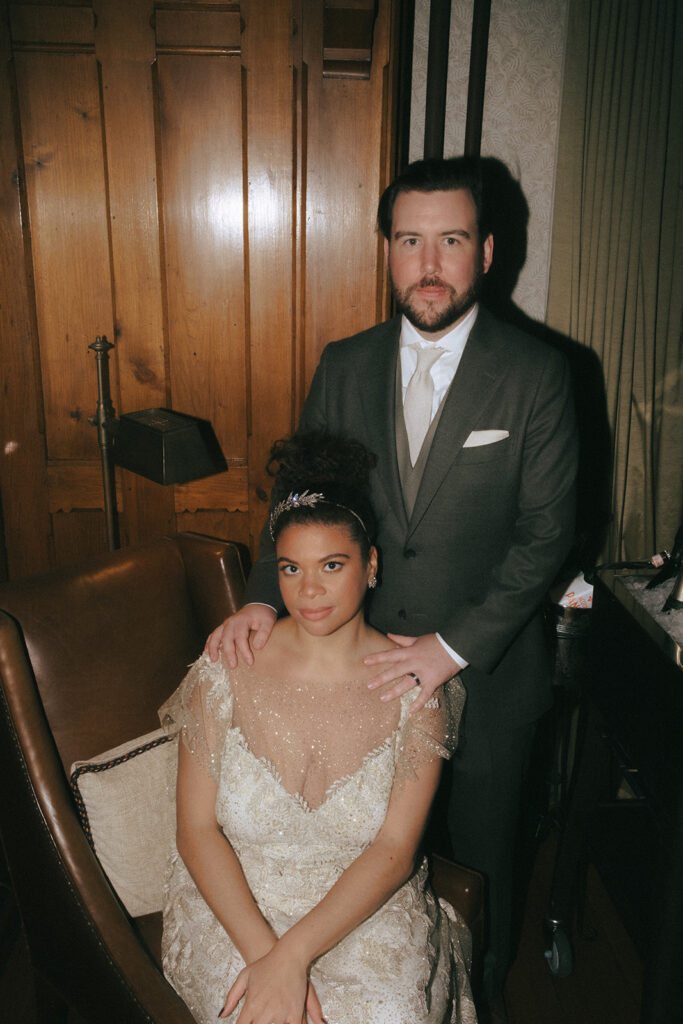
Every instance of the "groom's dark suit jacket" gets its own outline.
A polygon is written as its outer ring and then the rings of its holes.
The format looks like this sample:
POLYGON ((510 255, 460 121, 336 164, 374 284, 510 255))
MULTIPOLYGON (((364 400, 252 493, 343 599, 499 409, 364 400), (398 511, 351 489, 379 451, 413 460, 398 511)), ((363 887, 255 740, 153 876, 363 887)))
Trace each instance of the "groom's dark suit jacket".
MULTIPOLYGON (((378 546, 381 558, 381 583, 370 599, 369 620, 380 631, 416 635, 437 631, 471 666, 461 674, 468 696, 467 718, 485 720, 492 733, 536 719, 550 704, 549 677, 538 607, 569 547, 574 527, 573 485, 576 469, 575 423, 567 366, 558 352, 496 319, 481 307, 456 375, 444 402, 412 514, 406 515, 396 454, 396 373, 399 345, 400 317, 326 347, 313 380, 299 429, 322 429, 355 437, 378 456, 371 494, 379 522, 378 546), (508 431, 505 439, 473 445, 473 441, 488 439, 481 431, 508 431)), ((263 533, 261 556, 250 577, 246 599, 281 606, 269 538, 263 533)))

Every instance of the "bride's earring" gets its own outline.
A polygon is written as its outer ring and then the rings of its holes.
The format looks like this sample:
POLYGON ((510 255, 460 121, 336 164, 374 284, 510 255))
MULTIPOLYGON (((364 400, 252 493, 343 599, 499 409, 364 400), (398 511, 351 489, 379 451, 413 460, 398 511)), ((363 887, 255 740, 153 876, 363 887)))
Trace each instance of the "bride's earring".
POLYGON ((369 589, 374 589, 377 585, 377 579, 376 575, 372 574, 374 575, 368 580, 368 584, 367 584, 369 589))

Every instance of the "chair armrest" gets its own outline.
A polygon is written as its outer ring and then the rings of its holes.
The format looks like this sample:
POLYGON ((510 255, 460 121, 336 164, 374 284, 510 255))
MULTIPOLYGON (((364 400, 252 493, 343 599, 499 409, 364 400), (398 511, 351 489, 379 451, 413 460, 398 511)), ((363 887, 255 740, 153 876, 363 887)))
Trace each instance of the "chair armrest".
POLYGON ((433 853, 428 860, 430 860, 432 887, 437 895, 447 900, 463 917, 470 928, 484 912, 484 879, 480 873, 433 853))
POLYGON ((178 533, 177 540, 185 566, 188 586, 200 629, 206 635, 230 615, 237 611, 242 606, 243 596, 250 565, 249 551, 244 544, 222 540, 191 532, 178 533))
POLYGON ((0 673, 4 682, 0 690, 0 770, 3 780, 0 817, 4 823, 2 838, 14 887, 25 923, 34 969, 86 1019, 116 1024, 125 1019, 130 1024, 194 1024, 190 1012, 165 979, 141 942, 132 923, 114 893, 80 826, 58 754, 42 709, 18 627, 10 617, 0 612, 0 673), (76 959, 70 953, 75 947, 80 951, 76 959))
POLYGON ((485 936, 485 879, 479 872, 432 853, 429 858, 432 886, 436 895, 446 900, 457 911, 461 914, 469 928, 472 938, 472 968, 470 973, 473 990, 477 992, 481 974, 485 936))

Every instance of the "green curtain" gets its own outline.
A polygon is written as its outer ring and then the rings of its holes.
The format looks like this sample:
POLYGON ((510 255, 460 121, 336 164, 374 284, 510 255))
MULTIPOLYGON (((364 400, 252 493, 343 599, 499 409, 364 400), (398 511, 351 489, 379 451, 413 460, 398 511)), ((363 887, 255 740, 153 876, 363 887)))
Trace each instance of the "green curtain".
POLYGON ((681 323, 683 287, 681 176, 681 133, 682 7, 679 0, 570 0, 555 198, 547 325, 593 350, 602 365, 612 443, 612 478, 610 520, 602 558, 639 559, 671 545, 683 514, 683 410, 681 404, 681 323))

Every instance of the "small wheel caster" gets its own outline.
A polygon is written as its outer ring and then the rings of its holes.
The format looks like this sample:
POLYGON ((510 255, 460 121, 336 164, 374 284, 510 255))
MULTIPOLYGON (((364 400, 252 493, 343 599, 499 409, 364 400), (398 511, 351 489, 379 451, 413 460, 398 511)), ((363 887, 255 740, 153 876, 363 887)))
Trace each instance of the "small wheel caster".
POLYGON ((573 955, 570 941, 565 931, 559 927, 551 933, 549 939, 551 946, 544 953, 550 971, 553 976, 560 978, 568 977, 573 971, 573 955))

